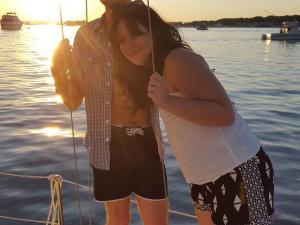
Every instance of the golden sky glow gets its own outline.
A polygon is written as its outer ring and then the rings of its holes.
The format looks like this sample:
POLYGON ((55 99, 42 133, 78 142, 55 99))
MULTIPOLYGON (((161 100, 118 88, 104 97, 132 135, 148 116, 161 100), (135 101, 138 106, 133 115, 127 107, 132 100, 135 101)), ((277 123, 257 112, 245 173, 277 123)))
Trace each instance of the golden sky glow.
MULTIPOLYGON (((2 15, 8 11, 14 11, 18 14, 21 19, 26 21, 39 20, 59 21, 60 17, 59 16, 59 3, 60 1, 63 14, 63 20, 81 20, 85 18, 85 0, 0 0, 0 11, 2 15)), ((100 11, 101 9, 104 10, 99 1, 90 0, 90 3, 93 4, 97 3, 95 7, 100 11)))
MULTIPOLYGON (((260 16, 266 16, 272 14, 280 16, 281 15, 291 15, 300 14, 300 0, 253 0, 249 1, 241 0, 150 0, 151 6, 157 10, 161 14, 163 18, 169 21, 182 21, 205 20, 203 19, 212 20, 223 18, 249 17, 260 16)), ((0 13, 4 14, 8 11, 16 11, 22 20, 44 20, 59 21, 58 5, 58 0, 0 0, 0 13)), ((63 18, 65 20, 81 20, 85 19, 85 0, 60 0, 62 4, 63 18)), ((104 11, 104 7, 101 5, 100 0, 88 0, 89 10, 89 20, 94 19, 100 16, 104 11)))

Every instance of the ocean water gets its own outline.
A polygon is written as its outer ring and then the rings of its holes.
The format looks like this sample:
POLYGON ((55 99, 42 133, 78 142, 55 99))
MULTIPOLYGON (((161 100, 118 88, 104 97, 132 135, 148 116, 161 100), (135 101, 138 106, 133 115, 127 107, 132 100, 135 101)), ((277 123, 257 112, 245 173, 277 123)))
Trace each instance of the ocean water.
MULTIPOLYGON (((300 42, 260 41, 260 34, 267 32, 277 32, 275 28, 212 28, 207 31, 200 31, 190 28, 185 28, 180 31, 184 38, 194 49, 198 53, 205 57, 211 68, 215 69, 215 73, 226 89, 242 115, 247 121, 272 160, 275 171, 275 225, 300 225, 300 79, 300 42)), ((0 173, 11 173, 23 175, 46 176, 51 173, 60 174, 65 180, 76 181, 76 177, 71 134, 70 115, 54 92, 53 83, 49 70, 52 52, 61 37, 60 28, 56 26, 24 26, 21 31, 0 31, 0 173)), ((0 175, 0 216, 5 216, 39 220, 46 220, 48 215, 50 200, 49 182, 44 179, 29 179, 0 175)), ((185 183, 166 141, 167 150, 166 157, 170 203, 170 209, 193 214, 189 193, 189 187, 185 183)), ((85 117, 84 108, 82 107, 74 113, 75 138, 78 161, 80 183, 89 186, 89 171, 86 151, 82 144, 85 130, 85 117)), ((78 205, 76 187, 64 182, 62 192, 65 224, 79 224, 78 205)), ((84 224, 88 224, 89 206, 90 208, 88 189, 80 189, 81 208, 84 224)), ((105 224, 103 204, 93 203, 92 211, 94 224, 105 224)), ((196 224, 195 220, 170 213, 171 224, 196 224)), ((72 40, 78 27, 65 27, 65 36, 72 40)), ((132 204, 132 224, 141 224, 135 205, 132 204)), ((34 224, 0 219, 0 225, 34 224)))

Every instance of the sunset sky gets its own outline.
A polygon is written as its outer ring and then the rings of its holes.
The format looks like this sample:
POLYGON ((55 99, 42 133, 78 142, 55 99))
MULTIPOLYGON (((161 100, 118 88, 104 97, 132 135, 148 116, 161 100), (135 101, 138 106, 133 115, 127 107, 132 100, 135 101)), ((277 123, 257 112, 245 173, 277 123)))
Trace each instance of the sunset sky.
MULTIPOLYGON (((150 0, 151 6, 155 9, 168 21, 180 21, 209 20, 214 20, 222 18, 226 18, 247 17, 275 15, 279 16, 284 15, 291 15, 300 14, 300 0, 253 0, 249 1, 243 0, 150 0)), ((42 20, 59 21, 58 4, 58 0, 0 0, 0 14, 2 15, 9 11, 15 11, 19 15, 20 19, 25 21, 42 20)), ((62 5, 63 19, 66 20, 83 20, 85 17, 85 0, 60 0, 62 5)), ((104 8, 101 4, 99 0, 88 0, 89 8, 89 20, 95 19, 104 12, 104 8)))

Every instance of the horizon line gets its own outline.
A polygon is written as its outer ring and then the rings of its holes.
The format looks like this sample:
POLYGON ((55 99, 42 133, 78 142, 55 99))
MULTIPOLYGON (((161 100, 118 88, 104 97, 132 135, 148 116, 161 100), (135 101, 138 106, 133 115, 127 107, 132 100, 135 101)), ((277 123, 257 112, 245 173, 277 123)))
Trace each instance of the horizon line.
MULTIPOLYGON (((169 21, 167 22, 174 23, 188 23, 197 22, 206 21, 206 22, 210 21, 211 22, 226 19, 249 19, 259 17, 265 18, 272 17, 291 17, 293 16, 300 17, 300 14, 295 14, 293 15, 289 15, 275 16, 277 15, 262 16, 244 17, 229 17, 212 20, 204 19, 200 20, 186 21, 169 21)), ((58 19, 57 21, 51 20, 21 20, 25 23, 37 22, 50 23, 60 23, 60 21, 58 19)), ((72 20, 65 20, 64 23, 69 22, 86 22, 86 20, 84 19, 80 20, 80 19, 78 20, 74 19, 76 20, 70 19, 72 20)), ((89 20, 92 21, 97 19, 99 18, 94 18, 96 19, 89 20)))

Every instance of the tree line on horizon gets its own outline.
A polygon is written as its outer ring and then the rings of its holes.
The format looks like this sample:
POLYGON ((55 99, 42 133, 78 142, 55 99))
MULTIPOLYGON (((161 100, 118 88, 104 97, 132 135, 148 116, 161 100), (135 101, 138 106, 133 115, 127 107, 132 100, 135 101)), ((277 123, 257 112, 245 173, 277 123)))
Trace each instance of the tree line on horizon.
POLYGON ((276 27, 280 26, 284 22, 293 22, 297 21, 300 22, 300 15, 275 16, 271 15, 266 17, 258 16, 251 18, 224 18, 216 20, 207 20, 188 22, 172 22, 173 25, 180 27, 197 27, 203 24, 205 24, 210 27, 219 26, 237 27, 242 26, 249 27, 253 26, 258 27, 276 27))

